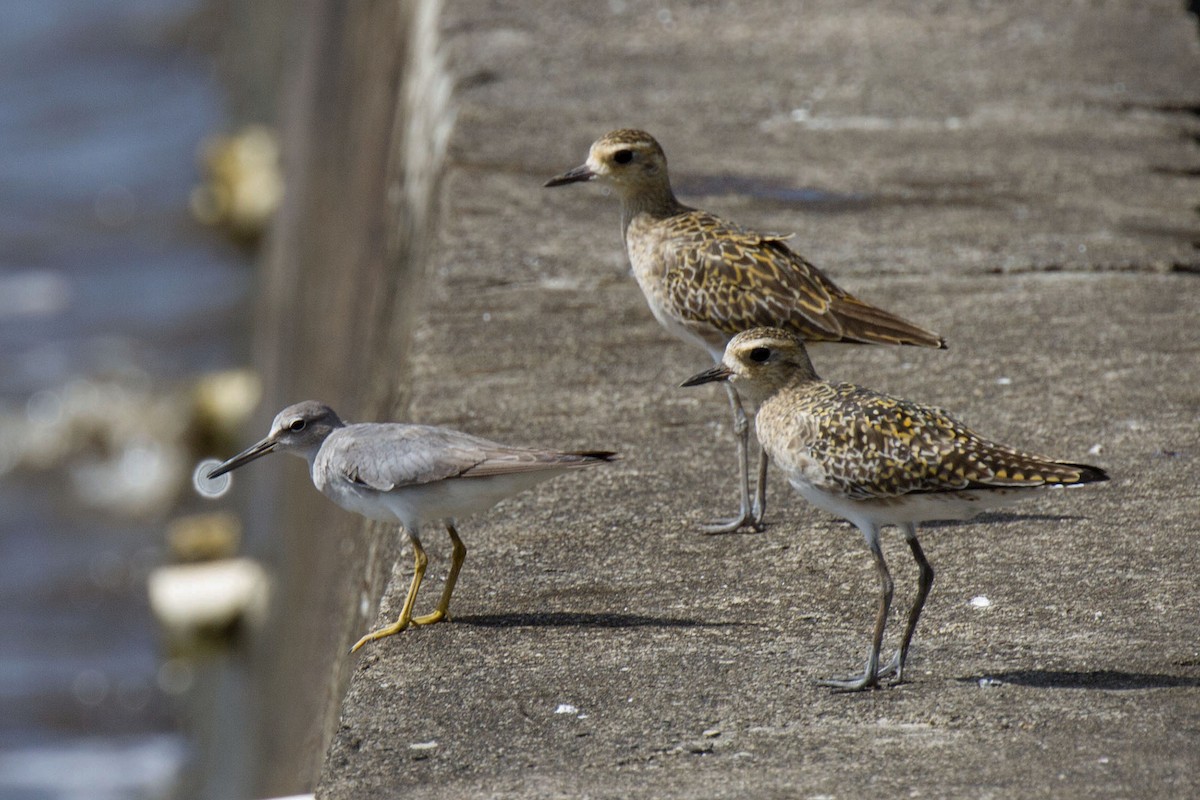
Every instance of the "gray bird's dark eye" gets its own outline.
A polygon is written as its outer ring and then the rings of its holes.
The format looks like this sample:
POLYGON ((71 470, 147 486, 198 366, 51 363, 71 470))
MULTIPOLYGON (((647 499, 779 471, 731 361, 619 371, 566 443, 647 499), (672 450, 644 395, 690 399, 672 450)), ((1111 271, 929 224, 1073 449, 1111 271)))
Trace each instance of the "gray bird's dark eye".
POLYGON ((627 164, 633 160, 633 152, 627 149, 623 149, 615 152, 613 156, 614 161, 619 164, 627 164))
POLYGON ((291 431, 296 432, 302 431, 306 426, 306 421, 303 419, 296 419, 291 423, 289 427, 291 431))
POLYGON ((769 348, 763 347, 756 347, 751 350, 748 357, 753 361, 759 363, 765 362, 769 359, 771 352, 769 348))

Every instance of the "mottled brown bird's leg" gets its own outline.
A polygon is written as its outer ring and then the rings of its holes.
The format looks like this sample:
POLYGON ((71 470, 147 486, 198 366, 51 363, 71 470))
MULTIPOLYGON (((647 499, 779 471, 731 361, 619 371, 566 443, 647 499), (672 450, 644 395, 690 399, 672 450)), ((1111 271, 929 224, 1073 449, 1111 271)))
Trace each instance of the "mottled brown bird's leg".
POLYGON ((734 430, 737 446, 740 498, 740 510, 738 516, 703 525, 701 530, 707 534, 719 534, 735 532, 746 526, 754 531, 762 531, 762 526, 759 520, 755 519, 751 504, 749 480, 749 446, 750 430, 749 421, 740 398, 734 388, 730 384, 724 383, 734 417, 734 430))
POLYGON ((826 686, 845 692, 858 691, 878 686, 879 659, 888 613, 892 599, 894 586, 883 555, 879 539, 879 526, 873 525, 868 529, 862 529, 874 559, 880 584, 879 601, 871 648, 864 672, 860 675, 842 679, 818 680, 819 685, 826 686))
POLYGON ((909 613, 903 637, 899 648, 889 663, 879 670, 878 677, 882 678, 892 676, 891 685, 900 684, 903 680, 903 671, 909 646, 933 582, 935 573, 925 556, 916 536, 916 526, 912 523, 905 523, 900 525, 919 568, 918 591, 909 613))
POLYGON ((400 614, 395 623, 364 635, 351 649, 351 654, 367 643, 396 634, 407 628, 411 620, 412 609, 427 566, 427 558, 417 534, 408 532, 414 553, 414 573, 400 614))
POLYGON ((434 611, 429 614, 412 618, 411 622, 416 625, 426 625, 448 620, 448 607, 460 570, 465 559, 466 549, 458 535, 453 521, 447 520, 446 527, 452 543, 452 556, 451 565, 445 581, 442 593, 434 611))

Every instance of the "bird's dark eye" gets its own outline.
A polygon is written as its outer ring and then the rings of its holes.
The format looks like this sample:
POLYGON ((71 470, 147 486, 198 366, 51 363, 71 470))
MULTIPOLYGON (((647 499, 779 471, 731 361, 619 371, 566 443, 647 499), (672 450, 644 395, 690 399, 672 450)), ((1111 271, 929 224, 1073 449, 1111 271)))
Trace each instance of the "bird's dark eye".
POLYGON ((623 149, 615 152, 613 156, 614 161, 619 164, 627 164, 633 160, 633 152, 627 149, 623 149))
POLYGON ((306 421, 303 419, 296 419, 291 423, 289 427, 291 431, 296 432, 302 431, 306 426, 306 421))
POLYGON ((751 350, 748 357, 753 361, 759 363, 765 362, 770 358, 771 352, 769 348, 763 347, 756 347, 751 350))

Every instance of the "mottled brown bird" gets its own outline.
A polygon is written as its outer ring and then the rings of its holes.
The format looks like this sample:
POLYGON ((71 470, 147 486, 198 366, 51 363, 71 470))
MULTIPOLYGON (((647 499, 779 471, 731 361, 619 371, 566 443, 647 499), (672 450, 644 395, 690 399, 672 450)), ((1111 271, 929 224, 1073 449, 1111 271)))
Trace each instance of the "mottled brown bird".
MULTIPOLYGON (((655 139, 641 130, 621 129, 606 134, 592 145, 586 163, 548 181, 546 187, 599 179, 615 187, 620 199, 624 242, 633 271, 654 316, 670 333, 705 348, 718 363, 728 340, 737 333, 758 326, 779 326, 810 342, 909 345, 944 348, 942 336, 860 300, 836 285, 828 276, 785 244, 789 236, 758 233, 678 202, 671 188, 664 151, 655 139)), ((731 532, 746 525, 760 531, 765 507, 766 456, 761 454, 753 502, 750 495, 749 460, 749 427, 745 411, 735 391, 728 389, 738 447, 741 505, 739 516, 705 527, 710 533, 731 532)))
POLYGON ((1104 469, 1054 460, 1001 445, 981 437, 938 408, 884 395, 855 385, 826 383, 816 375, 802 341, 788 330, 759 327, 737 335, 728 343, 721 364, 686 381, 685 386, 715 381, 731 382, 759 407, 755 420, 758 441, 803 497, 817 507, 849 520, 860 529, 872 554, 881 586, 877 615, 869 657, 862 675, 821 682, 837 689, 851 691, 877 686, 882 677, 901 682, 908 648, 935 575, 916 537, 916 525, 923 521, 972 518, 987 508, 1021 500, 1040 490, 1108 480, 1104 469), (880 528, 894 524, 902 530, 919 568, 918 590, 896 655, 881 668, 878 660, 894 586, 880 546, 880 528))

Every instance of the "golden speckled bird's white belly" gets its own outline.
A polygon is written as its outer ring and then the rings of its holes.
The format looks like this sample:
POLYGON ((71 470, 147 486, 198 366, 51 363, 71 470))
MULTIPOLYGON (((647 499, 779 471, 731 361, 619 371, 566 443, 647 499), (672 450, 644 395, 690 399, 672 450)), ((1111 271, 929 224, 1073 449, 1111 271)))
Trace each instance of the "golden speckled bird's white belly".
POLYGON ((840 493, 823 489, 803 479, 798 479, 789 474, 789 481, 804 498, 814 506, 855 523, 866 522, 879 526, 942 520, 968 520, 989 509, 1013 504, 1029 496, 1037 490, 1027 489, 996 489, 922 493, 913 493, 891 497, 868 499, 851 499, 840 493))

